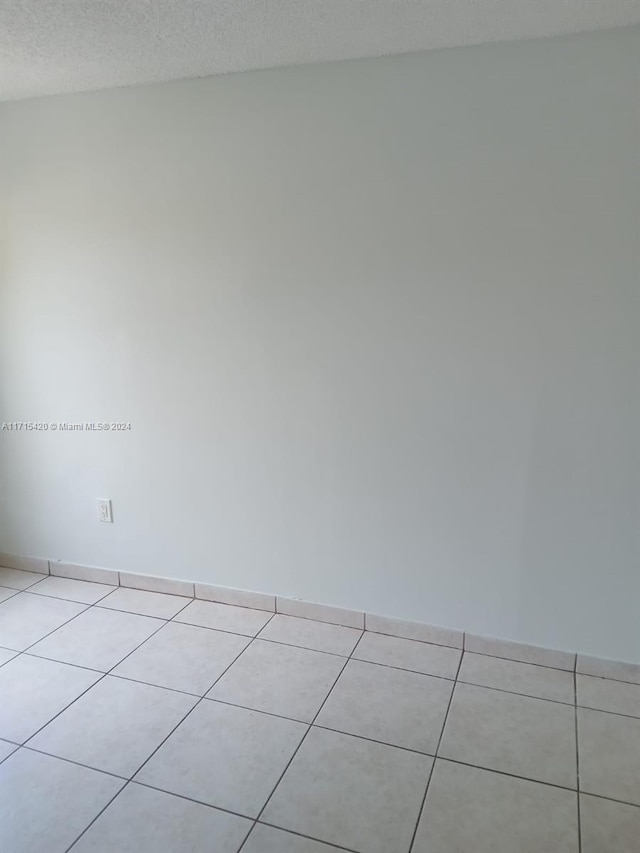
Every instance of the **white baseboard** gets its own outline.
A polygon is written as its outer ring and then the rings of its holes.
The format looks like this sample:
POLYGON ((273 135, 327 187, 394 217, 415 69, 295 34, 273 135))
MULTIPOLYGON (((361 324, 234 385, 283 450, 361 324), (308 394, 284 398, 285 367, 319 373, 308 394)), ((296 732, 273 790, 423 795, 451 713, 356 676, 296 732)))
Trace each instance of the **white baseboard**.
POLYGON ((461 631, 323 604, 258 592, 222 587, 216 585, 142 574, 128 573, 100 567, 93 567, 25 556, 0 553, 0 566, 82 580, 188 597, 262 610, 361 629, 396 637, 452 647, 472 652, 589 675, 604 677, 640 684, 640 665, 597 658, 577 653, 540 647, 467 633, 461 631))

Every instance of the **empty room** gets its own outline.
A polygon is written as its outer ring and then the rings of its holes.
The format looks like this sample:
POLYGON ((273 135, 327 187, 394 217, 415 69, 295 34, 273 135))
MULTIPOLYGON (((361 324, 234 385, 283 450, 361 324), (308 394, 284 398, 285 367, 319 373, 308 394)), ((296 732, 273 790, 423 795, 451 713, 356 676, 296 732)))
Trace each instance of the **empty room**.
POLYGON ((4 853, 640 853, 640 0, 0 0, 0 850, 4 853))

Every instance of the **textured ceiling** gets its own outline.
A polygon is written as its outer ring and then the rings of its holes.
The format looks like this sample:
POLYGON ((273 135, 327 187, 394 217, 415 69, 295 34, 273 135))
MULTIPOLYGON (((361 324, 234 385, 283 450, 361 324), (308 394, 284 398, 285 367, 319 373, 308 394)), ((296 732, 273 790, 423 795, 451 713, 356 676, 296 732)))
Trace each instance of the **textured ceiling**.
POLYGON ((64 92, 87 90, 277 66, 401 53, 440 47, 563 34, 640 23, 640 0, 0 0, 0 98, 13 99, 64 92))

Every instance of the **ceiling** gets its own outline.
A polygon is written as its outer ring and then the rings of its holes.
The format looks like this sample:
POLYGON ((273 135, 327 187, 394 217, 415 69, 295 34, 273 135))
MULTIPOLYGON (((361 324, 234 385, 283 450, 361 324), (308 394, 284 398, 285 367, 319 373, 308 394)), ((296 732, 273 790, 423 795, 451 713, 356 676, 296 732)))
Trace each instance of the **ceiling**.
POLYGON ((401 53, 443 47, 564 34, 640 23, 640 0, 0 0, 0 98, 4 100, 225 73, 253 69, 401 53))

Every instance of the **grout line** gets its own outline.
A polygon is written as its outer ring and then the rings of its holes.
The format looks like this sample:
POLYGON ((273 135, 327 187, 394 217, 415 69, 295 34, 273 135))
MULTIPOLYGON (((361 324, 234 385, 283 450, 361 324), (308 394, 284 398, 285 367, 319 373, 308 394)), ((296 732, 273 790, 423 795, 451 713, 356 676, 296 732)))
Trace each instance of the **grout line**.
POLYGON ((65 851, 65 853, 69 853, 71 850, 79 840, 87 831, 101 816, 109 807, 126 787, 128 783, 126 780, 125 782, 114 795, 108 801, 100 811, 95 816, 80 834, 65 851))
MULTIPOLYGON (((103 599, 91 606, 93 606, 100 610, 122 613, 125 613, 136 616, 141 616, 145 618, 160 619, 168 623, 168 622, 172 621, 173 617, 150 615, 147 613, 141 613, 137 611, 127 610, 110 606, 108 607, 102 603, 103 599)), ((177 613, 179 614, 187 605, 184 605, 177 613)), ((189 604, 192 599, 188 599, 189 604)))
POLYGON ((184 794, 166 790, 155 785, 149 782, 133 779, 127 781, 132 785, 136 785, 181 799, 218 811, 238 817, 251 822, 255 819, 243 813, 234 811, 223 806, 213 805, 203 800, 199 800, 184 794))
POLYGON ((435 754, 428 777, 424 794, 417 818, 416 823, 409 848, 409 853, 412 853, 418 829, 424 810, 430 785, 435 769, 442 740, 453 700, 459 674, 464 656, 464 651, 460 657, 454 685, 452 689, 435 752, 435 754))
POLYGON ((307 720, 303 720, 295 717, 288 717, 284 715, 269 711, 220 699, 205 695, 201 698, 208 702, 212 702, 260 714, 300 724, 308 727, 311 723, 307 720))
POLYGON ((577 676, 574 668, 573 678, 574 684, 574 693, 575 733, 576 763, 576 786, 578 841, 578 853, 582 853, 582 838, 581 815, 580 790, 580 771, 579 754, 578 731, 578 707, 577 684, 577 676))
MULTIPOLYGON (((324 706, 325 705, 361 641, 365 633, 365 629, 361 629, 361 635, 351 653, 346 659, 341 669, 328 692, 317 711, 307 729, 276 782, 272 790, 254 821, 254 827, 259 822, 271 799, 302 746, 324 706)), ((240 853, 246 842, 246 838, 237 852, 240 853)))
MULTIPOLYGON (((78 668, 85 671, 92 672, 101 675, 105 675, 104 671, 78 664, 72 664, 53 658, 46 657, 40 654, 36 654, 31 651, 27 650, 16 654, 21 655, 25 655, 29 657, 33 657, 39 660, 43 660, 56 663, 59 663, 69 667, 78 668)), ((12 662, 10 661, 6 663, 12 662)))
MULTIPOLYGON (((309 836, 295 830, 289 829, 270 823, 267 821, 260 821, 256 820, 251 831, 258 825, 276 829, 288 835, 304 839, 313 841, 324 846, 328 846, 347 853, 361 853, 353 848, 348 848, 334 842, 327 842, 314 836, 309 836)), ((240 853, 241 847, 237 853, 240 853)))
MULTIPOLYGON (((463 766, 482 770, 515 779, 526 781, 560 790, 576 793, 576 788, 570 786, 549 782, 535 777, 519 775, 484 765, 479 765, 469 762, 444 756, 437 756, 439 761, 444 761, 463 766)), ((614 799, 601 795, 593 795, 605 799, 614 799)), ((616 802, 623 802, 618 800, 616 802)))
MULTIPOLYGON (((60 629, 76 619, 81 615, 89 610, 92 605, 82 605, 83 609, 41 637, 33 643, 29 644, 25 649, 19 650, 23 653, 27 652, 43 640, 60 629)), ((40 598, 45 598, 42 596, 37 596, 40 598)), ((77 604, 77 602, 68 602, 77 604)), ((63 598, 58 600, 64 600, 63 598)))
POLYGON ((515 658, 507 657, 503 655, 494 655, 465 648, 464 650, 466 654, 478 655, 484 657, 489 657, 494 659, 508 661, 528 666, 535 666, 545 669, 549 669, 557 671, 564 672, 571 674, 574 670, 571 668, 552 666, 536 662, 525 661, 515 658))
MULTIPOLYGON (((272 617, 276 615, 275 611, 268 610, 260 608, 249 607, 245 605, 234 605, 223 602, 214 601, 193 596, 181 596, 175 593, 160 593, 166 595, 173 595, 177 597, 188 597, 191 603, 199 603, 207 605, 213 605, 219 607, 226 607, 248 611, 253 613, 268 614, 269 618, 268 621, 270 621, 272 617)), ((148 590, 137 590, 145 593, 148 590)), ((124 590, 130 587, 123 587, 124 590)))
MULTIPOLYGON (((424 640, 402 636, 395 634, 391 634, 381 631, 376 631, 365 628, 366 633, 389 637, 394 639, 405 640, 414 643, 420 643, 424 645, 433 646, 437 648, 446 648, 453 649, 456 651, 464 651, 463 646, 455 646, 448 643, 438 643, 428 640, 424 640)), ((353 629, 356 630, 363 630, 361 629, 353 629)))
POLYGON ((202 698, 201 694, 162 685, 153 682, 145 681, 139 678, 134 678, 114 672, 110 672, 109 674, 111 678, 115 678, 142 685, 154 687, 160 690, 164 690, 186 696, 198 699, 202 698))
POLYGON ((584 705, 577 705, 578 709, 593 711, 603 714, 608 714, 612 716, 621 717, 628 719, 640 720, 640 715, 634 715, 628 714, 621 712, 602 709, 584 705))
POLYGON ((313 723, 313 728, 345 735, 350 737, 385 746, 390 748, 405 751, 420 756, 427 756, 435 759, 435 752, 429 752, 408 747, 387 741, 380 740, 350 731, 346 731, 319 723, 313 723))
POLYGON ((261 636, 261 632, 255 638, 263 642, 268 642, 277 645, 282 645, 288 647, 298 648, 322 654, 334 656, 335 657, 346 658, 350 655, 337 652, 332 652, 321 649, 313 648, 312 647, 284 641, 271 639, 271 638, 261 636))
POLYGON ((25 743, 26 744, 19 745, 19 749, 25 749, 35 753, 71 764, 120 780, 124 782, 128 781, 127 777, 89 765, 83 763, 69 758, 47 752, 43 750, 29 745, 25 743))

